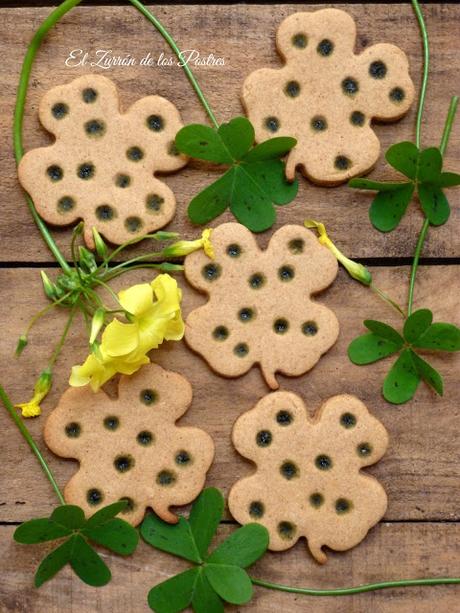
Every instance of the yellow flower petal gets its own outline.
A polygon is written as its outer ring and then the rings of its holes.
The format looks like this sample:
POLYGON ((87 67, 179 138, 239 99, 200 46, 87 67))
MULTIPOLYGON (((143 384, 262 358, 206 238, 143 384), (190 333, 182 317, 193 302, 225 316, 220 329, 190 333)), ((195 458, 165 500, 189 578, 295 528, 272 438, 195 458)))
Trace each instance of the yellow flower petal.
POLYGON ((205 253, 210 259, 214 259, 215 257, 214 249, 210 239, 211 239, 212 229, 208 228, 204 230, 203 229, 202 238, 203 244, 203 248, 205 253))
POLYGON ((185 329, 185 325, 182 318, 180 311, 179 311, 176 316, 168 322, 165 332, 164 336, 165 340, 173 340, 177 341, 182 339, 184 335, 185 329))
POLYGON ((150 361, 149 357, 145 355, 141 355, 134 360, 125 360, 121 358, 117 358, 112 363, 117 372, 128 375, 132 374, 141 368, 144 364, 148 364, 150 361))
POLYGON ((100 349, 103 355, 105 352, 108 356, 113 357, 125 355, 133 351, 138 347, 139 339, 138 327, 137 323, 123 323, 115 319, 105 328, 102 336, 100 349))
POLYGON ((110 362, 106 364, 101 363, 92 353, 87 358, 83 365, 73 366, 69 382, 70 385, 76 387, 83 386, 89 383, 95 392, 117 372, 113 365, 110 362))
POLYGON ((86 373, 83 369, 82 365, 74 365, 71 370, 71 374, 69 380, 69 385, 75 387, 79 387, 87 385, 91 379, 91 375, 86 373))
POLYGON ((41 409, 38 403, 34 402, 33 399, 30 402, 14 405, 22 410, 22 416, 25 418, 35 417, 41 415, 41 409))
POLYGON ((126 290, 119 291, 118 295, 120 302, 124 309, 134 316, 139 317, 148 311, 153 305, 153 298, 152 287, 147 283, 134 285, 126 290))

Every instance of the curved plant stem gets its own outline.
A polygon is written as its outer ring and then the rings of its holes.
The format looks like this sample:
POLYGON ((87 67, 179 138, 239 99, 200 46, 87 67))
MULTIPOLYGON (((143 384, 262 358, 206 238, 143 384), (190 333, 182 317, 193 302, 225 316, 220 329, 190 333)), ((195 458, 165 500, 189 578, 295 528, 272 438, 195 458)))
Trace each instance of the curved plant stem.
POLYGON ((155 27, 169 45, 177 57, 184 71, 215 128, 219 127, 217 120, 206 98, 193 73, 187 64, 183 62, 183 57, 179 47, 173 38, 156 17, 138 0, 129 0, 129 2, 143 14, 155 27))
POLYGON ((300 588, 287 586, 282 584, 278 584, 250 577, 253 584, 270 589, 286 592, 314 596, 343 596, 391 588, 415 586, 440 585, 451 584, 460 584, 460 577, 456 577, 452 578, 448 577, 432 578, 412 579, 380 582, 345 588, 327 589, 300 588))
POLYGON ((421 126, 423 113, 425 102, 429 71, 429 66, 430 56, 428 35, 422 12, 418 0, 412 0, 412 5, 420 28, 423 44, 423 74, 416 120, 416 146, 420 149, 421 135, 421 126))
MULTIPOLYGON (((420 257, 429 227, 429 220, 425 218, 417 243, 412 266, 409 286, 408 305, 408 310, 407 315, 410 316, 412 311, 416 276, 420 257)), ((459 101, 458 96, 453 96, 451 100, 442 135, 440 146, 441 155, 444 155, 448 142, 457 110, 459 101)))
MULTIPOLYGON (((13 131, 14 151, 17 165, 23 156, 22 130, 25 104, 30 76, 32 65, 38 50, 44 38, 48 32, 57 22, 66 13, 79 3, 82 0, 67 0, 58 7, 45 19, 36 32, 28 48, 23 63, 18 88, 14 114, 13 131)), ((40 231, 45 242, 63 270, 70 273, 70 267, 56 244, 43 220, 39 216, 33 201, 30 196, 26 195, 26 201, 35 222, 40 231)))
POLYGON ((11 401, 2 386, 0 384, 0 399, 26 441, 39 461, 46 476, 50 482, 61 504, 65 504, 65 500, 53 475, 47 463, 20 416, 16 412, 11 401))

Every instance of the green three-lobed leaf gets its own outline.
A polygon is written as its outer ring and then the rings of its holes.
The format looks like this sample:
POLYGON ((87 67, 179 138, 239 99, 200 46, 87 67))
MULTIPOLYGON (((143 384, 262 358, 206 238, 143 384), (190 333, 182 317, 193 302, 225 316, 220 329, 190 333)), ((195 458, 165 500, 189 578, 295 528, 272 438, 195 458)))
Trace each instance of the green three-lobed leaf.
POLYGON ((220 491, 214 488, 207 488, 200 495, 194 504, 188 519, 181 517, 177 525, 170 526, 154 515, 148 515, 141 526, 141 534, 145 541, 154 547, 179 556, 197 565, 153 587, 149 592, 148 601, 150 608, 158 613, 177 613, 191 605, 195 613, 222 613, 224 609, 224 601, 238 605, 244 604, 252 598, 252 582, 244 569, 252 564, 264 554, 268 545, 268 531, 260 524, 248 524, 235 531, 209 555, 208 549, 222 517, 224 506, 224 500, 220 491))
POLYGON ((450 207, 442 188, 460 185, 460 175, 455 173, 442 172, 443 158, 439 148, 431 147, 420 151, 412 142, 404 142, 393 145, 389 148, 385 156, 388 163, 397 170, 407 177, 408 181, 387 183, 369 180, 361 178, 350 180, 349 185, 354 188, 378 191, 371 205, 369 213, 372 224, 379 230, 387 233, 397 227, 405 213, 414 193, 417 193, 422 210, 432 225, 438 226, 444 224, 448 220, 450 213, 450 207))
POLYGON ((348 349, 348 354, 352 362, 359 365, 369 364, 398 353, 399 355, 386 377, 383 386, 383 394, 386 400, 395 404, 401 404, 411 399, 414 395, 422 379, 440 395, 444 394, 442 376, 427 362, 419 356, 416 350, 422 349, 452 352, 460 351, 460 329, 452 324, 438 322, 433 324, 433 313, 428 309, 419 309, 410 315, 405 321, 402 335, 392 327, 385 323, 373 320, 365 320, 364 325, 368 328, 369 332, 353 340, 348 349))
POLYGON ((194 197, 189 205, 188 213, 192 223, 204 224, 221 215, 228 207, 239 222, 255 232, 263 231, 272 226, 276 218, 275 205, 286 205, 297 196, 298 181, 290 183, 285 179, 284 164, 280 159, 296 145, 296 140, 289 137, 277 137, 264 142, 254 147, 254 129, 249 120, 243 117, 237 117, 215 129, 199 124, 192 124, 181 129, 176 136, 176 146, 179 151, 195 158, 229 166, 231 167, 218 179, 194 197))
POLYGON ((109 568, 88 542, 89 540, 121 555, 128 555, 134 552, 138 543, 138 532, 128 523, 115 516, 127 506, 126 500, 108 505, 101 509, 86 520, 82 509, 75 505, 63 505, 56 508, 49 518, 33 519, 19 526, 14 533, 14 538, 18 543, 31 544, 41 543, 66 538, 62 543, 43 559, 35 574, 35 586, 39 587, 54 576, 68 563, 80 579, 85 583, 92 586, 102 586, 110 581, 111 575, 109 568))

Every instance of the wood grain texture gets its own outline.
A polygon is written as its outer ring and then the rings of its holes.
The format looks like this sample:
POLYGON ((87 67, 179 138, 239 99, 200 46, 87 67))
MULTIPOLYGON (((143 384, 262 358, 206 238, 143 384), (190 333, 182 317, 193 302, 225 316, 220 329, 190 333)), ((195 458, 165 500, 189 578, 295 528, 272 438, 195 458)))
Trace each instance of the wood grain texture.
MULTIPOLYGON (((321 567, 306 555, 304 543, 300 542, 289 552, 279 554, 269 553, 249 571, 251 575, 270 581, 305 587, 329 587, 354 585, 375 581, 428 576, 460 575, 460 563, 455 546, 460 537, 459 524, 402 523, 398 524, 379 524, 359 547, 345 553, 331 554, 327 567, 321 567)), ((187 568, 187 563, 152 548, 141 542, 134 556, 123 558, 104 552, 103 557, 112 570, 112 583, 102 588, 91 588, 82 584, 68 568, 60 572, 54 579, 37 590, 32 587, 33 574, 40 560, 49 550, 49 546, 24 546, 12 542, 13 527, 0 526, 0 613, 96 613, 110 611, 114 613, 146 613, 150 610, 146 602, 148 591, 154 585, 187 568)), ((256 586, 253 600, 245 607, 228 606, 228 611, 267 613, 283 611, 294 613, 310 611, 317 613, 359 613, 371 610, 377 613, 431 613, 435 611, 454 611, 460 592, 459 586, 439 586, 420 588, 395 589, 339 598, 309 597, 272 591, 256 586)), ((231 526, 220 526, 217 542, 229 534, 231 526)))
MULTIPOLYGON (((459 413, 457 401, 460 391, 458 376, 459 355, 430 356, 430 360, 444 375, 446 392, 442 399, 421 384, 414 401, 401 407, 391 406, 381 398, 380 389, 383 378, 391 363, 391 358, 369 367, 359 367, 350 363, 346 355, 347 344, 362 330, 362 320, 367 317, 380 318, 398 325, 397 315, 364 287, 351 281, 342 270, 338 279, 319 299, 336 312, 341 328, 339 340, 310 373, 298 378, 279 377, 281 389, 290 390, 302 396, 310 410, 315 410, 328 397, 342 393, 351 393, 360 397, 387 428, 390 434, 389 450, 382 460, 370 470, 387 490, 390 499, 386 519, 459 519, 460 493, 458 486, 460 474, 460 442, 454 432, 459 413)), ((257 367, 238 379, 225 379, 214 374, 201 357, 195 355, 182 343, 169 342, 152 354, 152 359, 167 368, 185 375, 192 383, 194 395, 192 406, 180 423, 202 427, 212 436, 216 444, 216 455, 207 483, 220 487, 226 494, 234 480, 252 471, 250 465, 235 452, 230 441, 232 425, 241 413, 250 409, 268 390, 257 367)), ((44 318, 31 334, 29 346, 19 360, 12 359, 16 339, 34 312, 44 303, 37 270, 1 270, 0 287, 8 288, 8 299, 0 303, 0 321, 8 321, 8 334, 1 339, 2 349, 0 372, 13 401, 18 402, 28 397, 34 380, 44 365, 51 349, 49 338, 56 338, 64 322, 64 314, 60 313, 44 318)), ((27 450, 12 422, 5 417, 4 421, 2 486, 0 490, 0 521, 25 520, 33 515, 50 512, 55 502, 45 478, 38 469, 35 459, 27 450)), ((434 309, 437 320, 459 322, 456 300, 460 290, 459 266, 421 268, 417 289, 417 303, 434 309), (438 284, 450 290, 440 305, 433 290, 438 284)), ((42 434, 43 419, 56 404, 59 396, 66 388, 71 365, 82 361, 87 353, 85 334, 81 323, 76 325, 55 373, 55 386, 44 404, 44 417, 27 422, 43 449, 42 434)), ((408 267, 374 269, 375 282, 399 300, 404 300, 408 267)), ((46 452, 62 486, 76 470, 75 462, 62 460, 46 452)), ((184 290, 184 314, 201 303, 205 298, 178 280, 184 290)), ((151 278, 148 272, 133 272, 131 277, 124 276, 123 285, 151 278)))
MULTIPOLYGON (((242 112, 239 96, 244 78, 256 68, 281 65, 274 44, 275 30, 284 17, 303 8, 298 5, 237 5, 157 6, 151 8, 174 35, 183 49, 198 49, 203 57, 211 53, 225 58, 225 67, 196 67, 195 72, 219 119, 224 121, 242 112)), ((88 67, 68 68, 64 63, 71 49, 80 48, 94 54, 97 49, 111 50, 114 55, 131 54, 139 59, 149 52, 156 59, 162 51, 170 57, 169 48, 152 26, 130 6, 84 6, 72 10, 46 38, 33 70, 24 126, 26 150, 48 143, 50 139, 38 123, 37 105, 44 93, 52 86, 69 81, 87 71, 88 67)), ((50 256, 40 239, 27 209, 17 179, 12 155, 11 122, 14 99, 22 58, 33 30, 51 10, 44 8, 0 9, 0 39, 6 52, 0 70, 0 117, 2 181, 2 259, 8 261, 47 261, 50 256)), ((332 236, 348 255, 355 257, 409 256, 413 251, 422 216, 415 202, 398 231, 385 235, 372 230, 367 213, 372 196, 345 188, 318 188, 301 179, 298 197, 290 206, 279 208, 277 227, 289 222, 301 223, 308 216, 325 222, 332 236)), ((423 144, 438 145, 450 96, 460 92, 460 77, 457 69, 460 59, 460 42, 456 29, 460 13, 460 5, 427 4, 424 9, 430 33, 432 53, 431 77, 423 129, 423 144)), ((333 5, 347 10, 355 17, 358 27, 357 52, 377 42, 385 41, 400 45, 410 58, 412 76, 417 86, 420 82, 421 62, 421 45, 417 24, 408 4, 369 4, 333 5)), ((145 94, 158 93, 169 98, 178 106, 185 122, 205 121, 205 116, 180 67, 135 67, 89 68, 113 78, 119 88, 124 109, 145 94)), ((192 196, 217 176, 217 171, 195 162, 181 172, 165 178, 177 196, 178 208, 176 219, 168 226, 190 237, 198 232, 187 220, 186 207, 192 196)), ((460 236, 456 229, 460 220, 460 190, 451 190, 452 218, 447 226, 431 232, 424 251, 426 256, 451 257, 460 256, 460 236)), ((384 151, 392 143, 413 138, 415 107, 400 123, 375 126, 384 151)), ((458 121, 452 133, 446 164, 449 169, 458 170, 460 159, 460 131, 458 121)), ((371 177, 385 179, 396 176, 384 165, 382 155, 371 177)), ((60 246, 68 254, 70 231, 60 228, 55 233, 60 246)), ((227 212, 218 222, 231 219, 227 212)), ((310 11, 325 5, 305 7, 310 11)))
MULTIPOLYGON (((346 553, 329 552, 329 563, 321 568, 310 558, 302 541, 286 554, 269 554, 250 571, 256 576, 276 582, 324 588, 406 577, 460 575, 460 444, 458 435, 459 355, 427 356, 444 376, 446 394, 440 399, 422 383, 413 401, 399 408, 385 403, 379 389, 392 359, 367 367, 352 366, 345 354, 348 344, 362 329, 362 319, 370 317, 398 324, 397 315, 364 287, 351 281, 342 270, 336 283, 319 298, 337 314, 342 328, 338 342, 310 373, 296 379, 280 377, 281 388, 297 392, 313 412, 327 397, 344 392, 358 395, 390 431, 390 447, 384 459, 368 471, 379 479, 390 497, 385 521, 374 528, 360 546, 346 553)), ((33 573, 48 546, 24 547, 12 542, 13 526, 1 525, 51 513, 56 497, 33 456, 8 416, 3 412, 0 487, 0 613, 93 613, 97 612, 138 613, 149 610, 145 600, 150 587, 184 568, 184 563, 141 544, 134 557, 124 559, 104 553, 113 573, 113 583, 102 589, 89 588, 77 580, 68 569, 37 591, 32 586, 33 573)), ((45 304, 38 269, 27 264, 52 261, 34 225, 18 184, 12 154, 11 126, 15 92, 23 55, 34 31, 51 9, 31 6, 23 8, 0 8, 0 121, 2 178, 0 240, 0 260, 8 265, 0 270, 0 374, 0 378, 14 402, 26 401, 66 318, 61 311, 42 319, 30 336, 30 344, 19 361, 12 358, 17 338, 33 314, 45 304), (24 267, 7 268, 14 261, 25 262, 24 267)), ((152 5, 152 10, 173 33, 181 47, 225 57, 225 67, 198 67, 194 70, 220 121, 224 121, 242 112, 239 96, 244 78, 256 68, 281 66, 274 44, 275 30, 284 17, 298 10, 314 10, 326 5, 173 5, 152 5)), ((33 70, 24 125, 26 150, 52 141, 38 123, 37 106, 43 94, 55 84, 67 82, 87 71, 82 68, 67 68, 64 63, 70 49, 111 49, 114 55, 171 55, 165 42, 131 6, 84 6, 71 11, 45 40, 33 70)), ((256 367, 240 379, 228 380, 218 376, 182 343, 167 343, 151 357, 158 363, 189 378, 195 392, 192 406, 180 423, 199 426, 208 431, 216 442, 216 458, 207 481, 227 492, 234 481, 254 469, 231 447, 230 434, 235 419, 269 391, 256 367)), ((278 226, 311 217, 323 220, 336 243, 351 257, 402 257, 411 255, 423 220, 415 202, 398 230, 386 236, 371 229, 367 214, 371 196, 344 188, 316 188, 301 178, 299 195, 293 204, 278 209, 278 226)), ((255 598, 247 608, 229 607, 230 611, 344 613, 412 613, 453 612, 459 607, 459 586, 392 590, 344 598, 310 598, 255 588, 255 598)), ((438 144, 450 96, 460 92, 458 27, 460 4, 423 4, 431 40, 432 66, 422 141, 425 146, 438 144)), ((409 56, 412 76, 418 88, 421 74, 421 42, 409 3, 333 5, 347 10, 358 21, 357 51, 383 40, 400 45, 409 56)), ((138 67, 90 70, 112 77, 119 89, 124 110, 138 98, 155 92, 171 99, 179 108, 186 123, 207 121, 180 67, 138 67)), ((433 308, 436 320, 459 322, 460 266, 422 266, 417 280, 415 306, 433 308)), ((43 405, 43 417, 27 422, 62 486, 76 470, 76 464, 56 457, 44 447, 41 431, 45 419, 66 387, 70 366, 83 360, 88 350, 81 321, 74 328, 54 374, 54 388, 43 405)), ((200 232, 186 220, 186 207, 191 197, 217 175, 216 170, 195 162, 165 180, 176 193, 179 211, 169 227, 191 238, 200 232)), ((445 227, 431 230, 423 253, 428 257, 460 257, 460 191, 450 190, 452 217, 445 227)), ((405 303, 409 267, 380 267, 372 270, 377 285, 405 303)), ((415 107, 400 123, 375 126, 384 151, 393 142, 413 139, 415 107)), ((445 166, 450 170, 460 169, 460 128, 455 123, 445 166)), ((185 315, 205 300, 179 277, 184 293, 185 315)), ((70 229, 56 229, 57 244, 69 255, 70 229)), ((371 176, 382 180, 394 177, 381 157, 371 176)), ((124 277, 122 285, 149 280, 149 272, 124 277)), ((224 538, 234 526, 221 525, 217 540, 224 538)), ((267 244, 271 231, 260 236, 261 245, 267 244)), ((216 224, 231 218, 226 213, 216 224)), ((48 269, 51 279, 58 270, 48 269)))

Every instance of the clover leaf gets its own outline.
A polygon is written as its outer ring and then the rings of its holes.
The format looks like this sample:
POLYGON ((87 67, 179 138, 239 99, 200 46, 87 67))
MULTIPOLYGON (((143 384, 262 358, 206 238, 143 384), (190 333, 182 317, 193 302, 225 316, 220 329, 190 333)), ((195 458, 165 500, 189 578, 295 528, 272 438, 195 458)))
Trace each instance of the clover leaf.
POLYGON ((14 538, 18 543, 34 544, 66 538, 63 542, 42 560, 35 574, 35 586, 39 587, 58 573, 68 563, 80 579, 85 583, 92 586, 103 586, 111 580, 111 572, 103 560, 87 541, 91 541, 121 555, 130 555, 135 551, 139 539, 138 532, 127 522, 115 516, 126 507, 127 501, 123 500, 104 507, 87 519, 82 509, 75 505, 63 505, 56 508, 49 518, 33 519, 22 524, 15 530, 14 538))
POLYGON ((460 174, 442 171, 443 159, 440 149, 436 147, 419 150, 412 142, 401 142, 390 147, 386 153, 386 160, 394 168, 407 177, 410 181, 400 182, 379 182, 361 178, 349 180, 349 186, 354 188, 378 191, 371 205, 369 215, 373 226, 383 232, 389 232, 397 227, 405 213, 414 193, 417 193, 421 207, 430 224, 436 226, 443 225, 448 220, 450 213, 450 206, 442 188, 460 185, 460 174))
POLYGON ((141 527, 141 534, 144 540, 155 548, 176 555, 194 563, 193 567, 153 587, 148 594, 148 603, 151 609, 158 613, 177 613, 191 605, 195 613, 222 613, 224 609, 224 602, 240 605, 247 603, 252 597, 252 581, 244 569, 252 564, 264 554, 268 546, 269 535, 265 527, 255 523, 248 524, 236 530, 209 555, 208 550, 223 514, 224 500, 220 491, 214 488, 206 488, 200 495, 193 506, 188 519, 181 517, 176 525, 167 524, 153 514, 147 516, 141 527))
POLYGON ((441 376, 429 363, 422 359, 416 350, 423 349, 453 352, 460 350, 460 329, 453 324, 437 322, 433 324, 433 313, 428 309, 419 309, 411 314, 406 320, 404 324, 402 335, 392 327, 385 323, 373 320, 367 320, 363 322, 369 332, 353 340, 348 349, 348 354, 352 362, 359 365, 363 365, 372 363, 392 355, 399 354, 397 359, 386 376, 383 386, 383 394, 386 400, 395 404, 405 403, 413 397, 421 380, 423 380, 436 391, 439 395, 443 396, 443 381, 441 376))
POLYGON ((271 227, 276 219, 275 205, 281 206, 289 203, 297 196, 298 186, 297 180, 291 183, 286 180, 284 163, 280 159, 294 147, 297 141, 289 137, 279 137, 270 139, 254 147, 254 129, 249 120, 244 117, 237 117, 215 129, 204 125, 194 124, 186 126, 177 133, 175 143, 178 150, 183 153, 195 158, 229 166, 228 170, 218 179, 194 197, 188 206, 188 216, 194 224, 204 224, 219 216, 229 207, 231 211, 238 221, 254 232, 260 232, 271 227))

